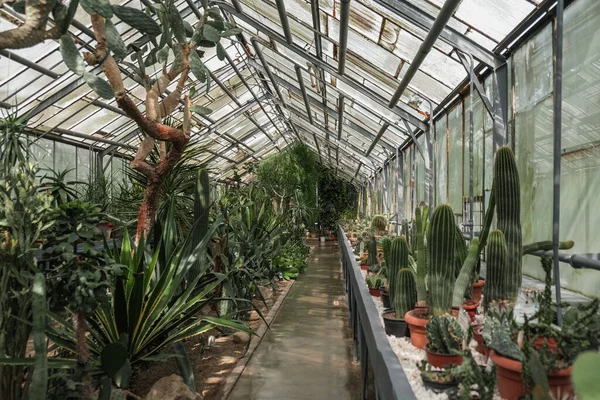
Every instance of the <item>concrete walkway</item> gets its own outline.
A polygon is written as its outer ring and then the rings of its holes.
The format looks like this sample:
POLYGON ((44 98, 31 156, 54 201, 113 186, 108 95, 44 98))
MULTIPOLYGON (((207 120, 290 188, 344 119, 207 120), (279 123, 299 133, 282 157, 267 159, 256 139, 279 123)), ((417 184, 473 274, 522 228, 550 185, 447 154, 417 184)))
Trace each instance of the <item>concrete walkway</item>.
POLYGON ((305 274, 301 275, 292 289, 266 335, 253 355, 239 380, 227 400, 251 400, 324 399, 339 400, 360 398, 360 364, 352 362, 350 331, 347 324, 347 313, 338 246, 327 244, 316 248, 305 274))

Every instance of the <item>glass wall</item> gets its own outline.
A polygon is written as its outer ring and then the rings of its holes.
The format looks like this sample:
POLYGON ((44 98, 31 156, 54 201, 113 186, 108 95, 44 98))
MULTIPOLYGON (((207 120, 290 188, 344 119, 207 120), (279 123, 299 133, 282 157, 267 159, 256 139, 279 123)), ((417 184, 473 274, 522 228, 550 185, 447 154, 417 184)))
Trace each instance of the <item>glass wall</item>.
MULTIPOLYGON (((561 202, 560 235, 562 240, 572 240, 576 243, 571 253, 600 253, 600 208, 596 206, 600 193, 600 64, 600 2, 593 0, 577 0, 565 10, 563 86, 563 112, 561 178, 561 202)), ((551 22, 514 52, 509 63, 509 86, 510 90, 508 136, 509 145, 514 147, 521 186, 521 218, 524 244, 552 238, 553 178, 553 27, 551 22)), ((450 109, 447 114, 437 116, 433 138, 433 163, 435 204, 449 203, 457 215, 457 222, 467 221, 462 214, 468 212, 469 179, 468 147, 469 129, 469 97, 467 96, 450 109)), ((479 95, 475 94, 473 105, 474 139, 474 159, 473 172, 475 229, 479 230, 483 213, 482 196, 488 199, 492 184, 493 162, 493 123, 479 95)), ((424 199, 424 170, 421 156, 412 145, 404 151, 404 218, 411 220, 415 205, 424 199)), ((561 283, 563 287, 594 297, 600 284, 600 272, 582 269, 576 270, 564 263, 560 263, 561 283)), ((529 256, 524 258, 523 270, 525 274, 541 279, 543 274, 538 257, 529 256)), ((493 78, 489 77, 482 83, 488 98, 493 99, 493 78)))

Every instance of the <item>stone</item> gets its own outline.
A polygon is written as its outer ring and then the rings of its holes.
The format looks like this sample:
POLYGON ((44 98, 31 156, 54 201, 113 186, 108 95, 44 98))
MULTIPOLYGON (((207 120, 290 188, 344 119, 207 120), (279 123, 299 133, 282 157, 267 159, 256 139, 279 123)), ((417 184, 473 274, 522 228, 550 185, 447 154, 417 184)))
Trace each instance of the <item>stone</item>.
POLYGON ((159 380, 154 384, 145 398, 145 400, 202 400, 202 396, 198 393, 193 393, 183 381, 182 377, 176 374, 172 374, 172 375, 164 377, 159 380))
POLYGON ((260 286, 259 289, 261 294, 264 299, 264 300, 268 300, 272 298, 273 296, 273 289, 269 286, 260 286))
POLYGON ((255 310, 251 310, 249 314, 249 321, 257 321, 261 319, 261 318, 257 311, 255 310))
POLYGON ((247 332, 237 332, 233 334, 233 340, 235 343, 242 344, 246 344, 250 341, 251 337, 247 332))

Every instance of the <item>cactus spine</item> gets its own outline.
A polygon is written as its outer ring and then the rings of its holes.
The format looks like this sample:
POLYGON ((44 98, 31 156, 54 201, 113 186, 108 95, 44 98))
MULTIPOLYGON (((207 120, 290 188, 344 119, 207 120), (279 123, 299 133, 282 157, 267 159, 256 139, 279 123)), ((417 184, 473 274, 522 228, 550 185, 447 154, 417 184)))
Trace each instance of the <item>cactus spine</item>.
POLYGON ((486 282, 484 300, 484 308, 487 310, 491 302, 503 299, 508 299, 507 282, 510 278, 508 274, 508 250, 506 241, 503 233, 499 230, 494 230, 489 234, 487 249, 487 265, 486 282))
POLYGON ((383 252, 383 255, 386 267, 390 268, 389 267, 390 261, 391 245, 391 241, 392 240, 387 237, 386 237, 382 239, 381 244, 383 252))
POLYGON ((400 236, 393 239, 391 243, 390 254, 390 265, 387 267, 389 276, 390 303, 395 305, 395 296, 397 292, 396 286, 397 284, 397 275, 401 269, 408 267, 408 245, 404 236, 400 236))
POLYGON ((505 290, 509 300, 516 301, 522 281, 522 236, 520 218, 520 188, 519 177, 516 164, 512 150, 507 147, 501 147, 496 154, 494 168, 494 180, 497 214, 497 227, 504 235, 508 251, 507 255, 506 284, 505 290))
POLYGON ((425 281, 425 277, 427 273, 427 252, 425 244, 425 228, 428 211, 428 207, 424 207, 422 211, 418 206, 415 211, 415 220, 417 235, 416 233, 417 251, 417 270, 416 277, 417 299, 418 305, 423 306, 427 304, 427 293, 425 281))
POLYGON ((371 227, 378 231, 383 231, 387 230, 387 226, 388 222, 386 218, 382 215, 377 215, 372 218, 371 223, 371 227))
POLYGON ((452 304, 452 295, 454 283, 456 278, 455 273, 455 247, 456 235, 454 215, 450 206, 446 205, 441 205, 437 207, 432 215, 428 236, 429 264, 429 272, 430 310, 434 316, 450 313, 452 304))
POLYGON ((417 299, 416 286, 413 272, 408 268, 403 268, 398 271, 396 278, 394 301, 394 309, 396 313, 396 319, 403 320, 406 313, 414 309, 417 299))
POLYGON ((376 239, 373 235, 370 239, 369 243, 368 254, 368 265, 372 267, 378 264, 377 257, 377 243, 376 239))

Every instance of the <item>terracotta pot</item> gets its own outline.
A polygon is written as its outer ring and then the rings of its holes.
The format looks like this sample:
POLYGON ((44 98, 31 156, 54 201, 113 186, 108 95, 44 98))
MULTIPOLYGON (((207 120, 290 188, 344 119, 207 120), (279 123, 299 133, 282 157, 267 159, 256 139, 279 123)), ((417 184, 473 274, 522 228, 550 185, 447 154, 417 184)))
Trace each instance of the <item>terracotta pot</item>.
MULTIPOLYGON (((521 376, 522 363, 518 361, 505 357, 492 350, 489 356, 496 365, 497 385, 500 394, 503 399, 515 399, 526 394, 523 384, 521 376)), ((560 395, 564 397, 572 396, 574 392, 573 386, 571 380, 572 366, 564 369, 553 371, 548 375, 548 379, 551 392, 558 397, 560 395)))
POLYGON ((489 348, 486 346, 483 338, 481 332, 483 328, 480 326, 473 328, 473 333, 474 333, 473 337, 477 343, 477 351, 481 354, 485 356, 486 360, 489 356, 489 348))
POLYGON ((430 351, 427 346, 425 348, 427 361, 433 366, 439 368, 444 368, 452 364, 461 365, 463 361, 463 355, 454 355, 440 354, 430 351))
POLYGON ((368 270, 369 266, 368 264, 361 264, 360 267, 361 270, 368 270))
MULTIPOLYGON (((475 318, 477 308, 479 304, 480 303, 473 301, 475 300, 466 300, 462 307, 466 311, 470 318, 471 322, 473 322, 475 318)), ((457 318, 459 310, 457 307, 452 307, 452 315, 457 318)))
POLYGON ((549 350, 557 350, 557 344, 554 338, 548 338, 540 337, 538 338, 537 338, 534 344, 535 349, 537 350, 541 349, 544 345, 544 344, 547 340, 549 350))
POLYGON ((420 349, 424 348, 428 342, 425 331, 426 326, 429 321, 429 317, 427 311, 417 310, 412 310, 405 314, 404 320, 407 322, 410 330, 411 343, 416 347, 420 349))
POLYGON ((485 281, 480 279, 472 285, 473 300, 477 302, 478 303, 481 301, 482 293, 484 287, 485 281))
POLYGON ((369 288, 369 292, 372 296, 377 297, 381 297, 381 294, 380 289, 376 288, 369 288))

